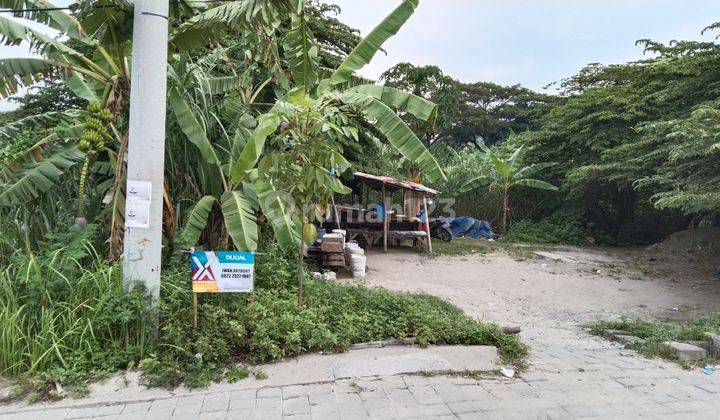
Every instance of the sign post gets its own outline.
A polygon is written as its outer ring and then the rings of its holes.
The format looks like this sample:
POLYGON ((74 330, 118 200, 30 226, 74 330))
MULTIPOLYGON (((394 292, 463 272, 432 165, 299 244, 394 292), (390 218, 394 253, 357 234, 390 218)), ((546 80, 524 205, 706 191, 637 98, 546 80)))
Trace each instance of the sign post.
POLYGON ((255 256, 252 252, 230 251, 192 251, 190 255, 190 261, 192 281, 193 301, 193 326, 197 330, 198 322, 198 293, 251 293, 254 285, 254 260, 255 256))

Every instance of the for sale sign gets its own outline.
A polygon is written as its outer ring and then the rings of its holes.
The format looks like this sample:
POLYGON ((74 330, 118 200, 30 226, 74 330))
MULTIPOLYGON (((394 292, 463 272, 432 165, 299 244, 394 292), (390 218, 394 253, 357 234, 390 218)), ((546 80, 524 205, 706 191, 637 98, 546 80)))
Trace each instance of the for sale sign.
POLYGON ((249 292, 253 290, 254 256, 253 252, 221 251, 216 252, 208 251, 198 251, 190 253, 190 261, 192 277, 192 288, 194 293, 232 293, 249 292))

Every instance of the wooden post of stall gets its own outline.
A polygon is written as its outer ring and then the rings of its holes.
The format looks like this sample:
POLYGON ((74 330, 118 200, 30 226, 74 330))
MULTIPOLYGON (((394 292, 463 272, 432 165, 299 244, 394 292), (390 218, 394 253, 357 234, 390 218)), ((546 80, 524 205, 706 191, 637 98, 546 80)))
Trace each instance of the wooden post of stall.
POLYGON ((425 219, 425 226, 427 234, 427 238, 428 248, 430 253, 433 253, 431 239, 430 229, 429 216, 427 204, 427 193, 423 193, 423 204, 425 219))
POLYGON ((383 217, 383 242, 384 252, 387 252, 388 248, 388 242, 389 220, 388 221, 389 215, 386 196, 386 189, 383 183, 382 190, 383 217))

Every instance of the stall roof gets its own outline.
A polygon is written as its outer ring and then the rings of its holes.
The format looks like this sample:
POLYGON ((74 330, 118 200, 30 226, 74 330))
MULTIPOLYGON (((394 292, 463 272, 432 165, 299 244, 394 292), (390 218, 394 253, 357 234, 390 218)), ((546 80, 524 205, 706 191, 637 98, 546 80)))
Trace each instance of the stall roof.
POLYGON ((435 195, 439 194, 439 191, 432 189, 421 184, 409 181, 396 179, 391 177, 373 175, 360 172, 355 172, 355 176, 361 179, 361 181, 365 183, 373 189, 378 191, 381 190, 383 185, 384 185, 387 191, 407 190, 416 191, 435 195))

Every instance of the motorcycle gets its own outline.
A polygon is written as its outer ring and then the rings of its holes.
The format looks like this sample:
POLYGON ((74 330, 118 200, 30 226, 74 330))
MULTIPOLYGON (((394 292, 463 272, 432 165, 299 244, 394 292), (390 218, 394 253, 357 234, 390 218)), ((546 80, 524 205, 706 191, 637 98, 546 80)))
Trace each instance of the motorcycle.
POLYGON ((445 218, 439 217, 441 218, 430 219, 430 233, 431 237, 439 239, 445 242, 450 242, 453 237, 449 222, 445 218))

